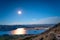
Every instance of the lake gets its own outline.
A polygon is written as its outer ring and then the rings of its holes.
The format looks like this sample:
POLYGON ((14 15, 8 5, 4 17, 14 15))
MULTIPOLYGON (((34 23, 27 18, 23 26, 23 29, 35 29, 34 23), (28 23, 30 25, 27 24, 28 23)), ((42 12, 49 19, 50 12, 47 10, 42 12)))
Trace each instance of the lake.
POLYGON ((32 30, 30 29, 28 30, 24 28, 17 28, 16 30, 8 31, 0 31, 0 35, 8 34, 11 35, 15 35, 26 34, 39 34, 47 30, 32 30))

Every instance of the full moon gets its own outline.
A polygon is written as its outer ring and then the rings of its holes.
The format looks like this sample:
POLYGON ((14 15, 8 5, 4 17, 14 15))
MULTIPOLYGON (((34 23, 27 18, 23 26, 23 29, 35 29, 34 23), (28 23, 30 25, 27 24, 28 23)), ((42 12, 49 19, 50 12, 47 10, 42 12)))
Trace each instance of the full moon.
POLYGON ((18 11, 19 16, 21 13, 22 15, 22 11, 18 11))

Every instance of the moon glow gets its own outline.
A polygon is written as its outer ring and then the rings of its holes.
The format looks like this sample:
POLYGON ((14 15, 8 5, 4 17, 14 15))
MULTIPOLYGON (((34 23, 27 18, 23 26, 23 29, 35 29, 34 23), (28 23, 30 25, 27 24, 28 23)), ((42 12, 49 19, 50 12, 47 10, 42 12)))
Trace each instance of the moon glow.
POLYGON ((22 15, 22 11, 18 11, 19 16, 21 13, 22 15))

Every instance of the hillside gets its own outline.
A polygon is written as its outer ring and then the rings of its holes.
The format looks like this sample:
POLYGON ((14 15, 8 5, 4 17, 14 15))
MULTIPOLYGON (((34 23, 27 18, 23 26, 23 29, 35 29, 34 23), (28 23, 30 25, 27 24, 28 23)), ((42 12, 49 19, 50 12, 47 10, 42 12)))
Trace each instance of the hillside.
POLYGON ((24 40, 60 40, 60 23, 58 24, 46 31, 44 33, 33 36, 25 38, 24 40))
POLYGON ((0 40, 60 40, 60 23, 58 24, 46 31, 40 34, 34 35, 27 35, 29 34, 25 35, 10 35, 6 34, 2 36, 0 36, 0 40))

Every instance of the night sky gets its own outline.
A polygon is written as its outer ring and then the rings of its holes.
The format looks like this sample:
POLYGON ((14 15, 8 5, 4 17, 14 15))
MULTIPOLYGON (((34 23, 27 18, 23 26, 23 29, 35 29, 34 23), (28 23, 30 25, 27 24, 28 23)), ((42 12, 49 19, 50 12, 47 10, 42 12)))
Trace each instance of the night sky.
POLYGON ((0 0, 0 24, 4 25, 5 24, 9 25, 9 24, 13 25, 11 24, 45 24, 46 23, 47 24, 52 23, 50 24, 55 23, 56 23, 60 22, 60 0, 0 0), (21 11, 21 14, 18 14, 18 11, 21 11))

